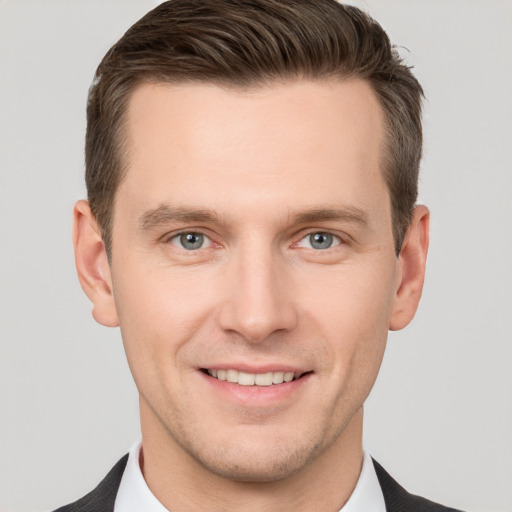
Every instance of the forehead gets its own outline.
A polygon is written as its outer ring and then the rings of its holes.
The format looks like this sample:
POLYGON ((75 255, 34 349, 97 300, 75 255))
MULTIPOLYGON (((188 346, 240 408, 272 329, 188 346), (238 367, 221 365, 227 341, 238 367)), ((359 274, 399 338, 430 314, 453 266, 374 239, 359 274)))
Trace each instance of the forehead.
POLYGON ((223 195, 225 207, 248 199, 243 195, 250 191, 251 200, 261 199, 261 206, 280 205, 286 196, 305 203, 324 196, 326 202, 335 202, 355 194, 360 202, 371 202, 372 194, 387 195, 380 170, 380 157, 383 138, 383 113, 375 95, 368 82, 355 80, 297 81, 272 84, 247 90, 208 84, 145 84, 137 88, 130 99, 127 115, 127 173, 117 194, 138 194, 147 207, 153 207, 159 202, 178 199, 200 203, 213 203, 216 196, 223 195), (333 190, 333 184, 339 184, 337 196, 333 190))
POLYGON ((144 83, 135 88, 129 99, 127 116, 128 134, 139 138, 147 128, 167 130, 170 136, 172 128, 181 133, 191 126, 202 139, 205 133, 197 132, 198 128, 243 126, 245 130, 239 134, 244 136, 250 128, 256 128, 259 140, 265 132, 269 135, 287 130, 291 134, 295 133, 302 138, 313 138, 315 134, 307 132, 313 125, 319 138, 325 137, 338 128, 337 136, 361 138, 370 135, 374 137, 377 130, 381 130, 383 122, 382 109, 370 84, 363 79, 308 80, 298 80, 271 83, 247 88, 240 88, 236 86, 220 86, 208 83, 175 84, 157 83, 144 83), (294 130, 289 130, 298 121, 294 130), (320 126, 326 130, 319 131, 320 126))

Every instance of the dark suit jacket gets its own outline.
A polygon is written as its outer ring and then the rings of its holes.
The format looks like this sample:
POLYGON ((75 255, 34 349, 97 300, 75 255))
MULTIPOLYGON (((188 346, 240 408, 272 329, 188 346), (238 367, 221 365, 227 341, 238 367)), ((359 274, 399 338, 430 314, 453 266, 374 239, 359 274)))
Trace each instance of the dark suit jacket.
MULTIPOLYGON (((383 469, 381 465, 374 461, 376 471, 383 493, 387 512, 461 512, 432 502, 421 497, 410 494, 402 487, 383 469)), ((100 484, 92 491, 84 497, 73 503, 55 510, 54 512, 113 512, 115 500, 122 476, 129 456, 125 455, 112 469, 100 484)))

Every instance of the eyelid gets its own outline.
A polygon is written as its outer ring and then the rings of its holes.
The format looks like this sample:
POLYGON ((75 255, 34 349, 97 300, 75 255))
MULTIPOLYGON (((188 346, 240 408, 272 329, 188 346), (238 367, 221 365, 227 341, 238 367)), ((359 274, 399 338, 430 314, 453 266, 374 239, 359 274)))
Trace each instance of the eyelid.
POLYGON ((164 242, 169 241, 174 238, 183 234, 193 233, 194 234, 200 234, 206 237, 211 238, 207 231, 203 228, 195 227, 185 227, 181 228, 178 228, 170 230, 166 232, 160 236, 160 240, 164 242))

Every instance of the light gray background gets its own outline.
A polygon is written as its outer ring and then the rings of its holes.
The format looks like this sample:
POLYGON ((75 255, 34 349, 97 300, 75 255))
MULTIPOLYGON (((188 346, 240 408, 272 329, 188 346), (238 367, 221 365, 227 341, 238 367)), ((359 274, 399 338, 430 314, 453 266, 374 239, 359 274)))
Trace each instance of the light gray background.
MULTIPOLYGON (((366 407, 366 446, 408 490, 474 512, 512 511, 512 352, 511 345, 512 281, 511 200, 512 138, 512 5, 510 1, 430 0, 370 1, 356 3, 370 11, 385 27, 394 41, 410 49, 402 51, 426 89, 426 140, 420 197, 432 210, 432 240, 424 298, 414 323, 402 333, 392 333, 380 377, 366 407)), ((89 491, 138 436, 137 395, 125 362, 119 332, 95 325, 75 275, 70 234, 72 202, 83 196, 83 145, 86 93, 99 59, 127 27, 158 2, 145 0, 0 0, 1 97, 0 101, 1 273, 1 339, 0 508, 5 511, 43 511, 61 505, 89 491)))

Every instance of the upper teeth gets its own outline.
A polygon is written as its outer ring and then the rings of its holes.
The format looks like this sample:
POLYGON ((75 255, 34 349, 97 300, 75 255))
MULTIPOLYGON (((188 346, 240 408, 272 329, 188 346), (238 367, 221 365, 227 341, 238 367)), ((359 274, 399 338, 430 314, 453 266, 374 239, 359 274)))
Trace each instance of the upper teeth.
POLYGON ((208 374, 211 376, 221 380, 248 386, 256 385, 259 386, 270 386, 273 384, 280 384, 284 382, 289 382, 300 375, 293 372, 285 372, 281 371, 269 372, 262 374, 254 374, 232 369, 225 370, 219 369, 208 369, 208 374))

